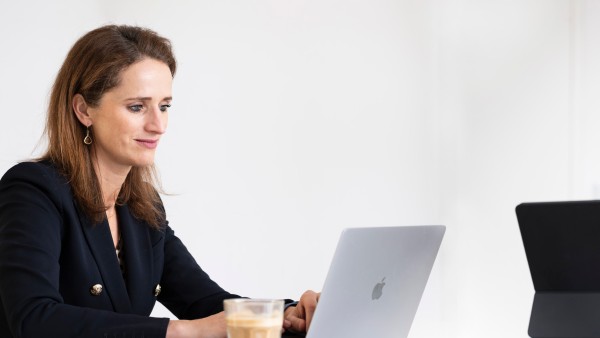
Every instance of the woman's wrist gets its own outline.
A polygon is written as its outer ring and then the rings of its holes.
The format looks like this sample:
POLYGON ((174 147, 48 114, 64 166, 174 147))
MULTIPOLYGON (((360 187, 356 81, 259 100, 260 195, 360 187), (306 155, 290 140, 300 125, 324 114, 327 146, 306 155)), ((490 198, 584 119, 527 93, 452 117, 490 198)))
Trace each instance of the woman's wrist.
POLYGON ((221 312, 214 315, 199 319, 191 320, 171 320, 168 325, 166 338, 186 338, 190 337, 197 338, 221 338, 226 337, 226 326, 224 313, 221 312))
POLYGON ((167 331, 166 338, 176 338, 187 337, 186 333, 190 333, 186 329, 189 325, 189 321, 185 320, 170 320, 168 325, 167 327, 167 331))

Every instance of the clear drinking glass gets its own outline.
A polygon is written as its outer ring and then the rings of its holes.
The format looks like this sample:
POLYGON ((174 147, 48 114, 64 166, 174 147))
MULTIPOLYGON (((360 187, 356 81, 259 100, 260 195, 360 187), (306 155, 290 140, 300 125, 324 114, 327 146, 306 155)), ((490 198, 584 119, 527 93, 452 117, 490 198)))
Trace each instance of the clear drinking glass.
POLYGON ((281 338, 281 334, 283 321, 283 315, 284 301, 271 299, 228 299, 224 301, 224 307, 227 325, 227 332, 228 338, 281 338))

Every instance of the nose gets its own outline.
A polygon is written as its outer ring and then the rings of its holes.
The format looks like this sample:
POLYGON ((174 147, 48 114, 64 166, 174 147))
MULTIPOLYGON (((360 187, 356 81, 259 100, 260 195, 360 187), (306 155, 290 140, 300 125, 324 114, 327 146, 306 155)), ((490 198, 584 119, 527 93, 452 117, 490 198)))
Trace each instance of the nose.
POLYGON ((149 132, 157 134, 164 134, 166 131, 168 120, 168 112, 164 111, 165 112, 161 111, 159 107, 155 107, 149 111, 146 117, 147 117, 145 127, 145 129, 149 132))

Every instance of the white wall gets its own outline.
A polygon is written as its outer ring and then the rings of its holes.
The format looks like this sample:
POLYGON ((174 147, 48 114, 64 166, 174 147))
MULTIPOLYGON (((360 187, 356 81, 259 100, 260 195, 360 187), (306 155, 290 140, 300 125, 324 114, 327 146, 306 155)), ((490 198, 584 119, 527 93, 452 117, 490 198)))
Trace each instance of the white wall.
POLYGON ((444 207, 450 217, 447 221, 458 229, 447 239, 453 239, 449 278, 455 282, 456 314, 454 320, 456 337, 526 337, 533 290, 514 212, 515 206, 520 202, 569 198, 571 147, 569 94, 570 38, 569 1, 458 1, 444 6, 441 77, 443 92, 440 96, 439 113, 449 115, 444 133, 448 140, 447 150, 452 155, 447 159, 452 170, 442 181, 450 186, 444 207))
MULTIPOLYGON (((173 41, 179 62, 169 129, 156 158, 166 189, 174 195, 164 197, 170 222, 207 272, 229 290, 253 297, 296 297, 306 288, 320 289, 339 234, 343 227, 443 223, 449 227, 410 337, 526 337, 533 290, 513 208, 524 201, 599 197, 600 189, 600 157, 595 156, 599 76, 600 45, 595 41, 600 6, 592 1, 390 0, 359 1, 321 0, 177 1, 64 1, 57 5, 42 1, 23 3, 2 0, 0 71, 0 98, 5 122, 0 124, 0 173, 21 159, 30 158, 43 127, 45 106, 52 80, 70 46, 83 33, 105 23, 139 24, 153 28, 173 41)), ((170 315, 163 308, 157 307, 156 316, 170 315)))

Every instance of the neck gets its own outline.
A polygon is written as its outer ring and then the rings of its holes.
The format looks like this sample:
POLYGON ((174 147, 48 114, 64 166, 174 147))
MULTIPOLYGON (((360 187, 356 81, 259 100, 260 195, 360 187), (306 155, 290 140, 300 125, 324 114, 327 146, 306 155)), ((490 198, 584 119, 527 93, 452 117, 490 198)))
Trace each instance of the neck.
POLYGON ((115 204, 121 188, 132 167, 120 167, 116 168, 107 166, 97 161, 94 164, 102 193, 105 206, 113 208, 115 204))

